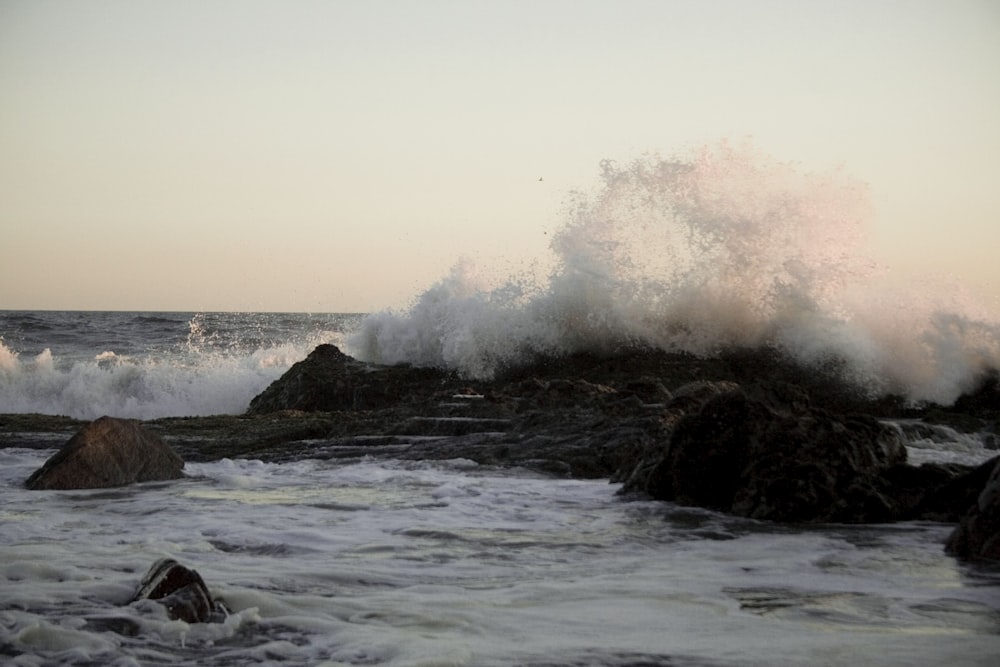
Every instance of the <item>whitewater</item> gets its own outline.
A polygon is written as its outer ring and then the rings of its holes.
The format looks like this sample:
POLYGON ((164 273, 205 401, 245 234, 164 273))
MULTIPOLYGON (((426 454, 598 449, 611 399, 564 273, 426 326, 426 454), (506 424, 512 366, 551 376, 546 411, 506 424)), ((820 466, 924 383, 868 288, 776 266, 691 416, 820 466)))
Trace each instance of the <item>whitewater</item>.
MULTIPOLYGON (((942 551, 951 524, 920 522, 862 526, 768 524, 667 503, 623 499, 608 481, 561 479, 456 460, 433 462, 319 457, 276 463, 240 458, 188 463, 184 480, 94 491, 25 491, 22 482, 65 442, 65 433, 0 430, 0 663, 14 665, 531 665, 535 666, 994 665, 1000 652, 1000 570, 988 564, 959 562, 942 551), (193 624, 170 619, 157 603, 127 603, 147 568, 164 556, 197 570, 232 612, 222 624, 193 624)), ((244 413, 250 400, 320 343, 333 343, 359 359, 452 368, 473 382, 547 354, 654 347, 706 356, 731 347, 773 347, 808 365, 839 368, 845 378, 870 394, 899 393, 913 402, 949 403, 1000 362, 1000 325, 976 305, 928 292, 892 293, 868 289, 879 270, 865 246, 871 213, 864 188, 841 172, 807 173, 743 146, 722 143, 676 157, 644 156, 629 164, 604 163, 597 188, 574 196, 552 244, 552 268, 516 275, 463 261, 404 310, 357 314, 59 312, 0 311, 0 426, 10 414, 40 413, 90 419, 105 415, 143 419, 244 413)), ((979 435, 938 428, 908 431, 909 460, 980 464, 995 455, 979 435)), ((319 453, 327 442, 307 441, 319 453)))
POLYGON ((321 343, 342 344, 347 331, 355 329, 362 317, 356 314, 99 312, 77 311, 0 311, 0 413, 42 413, 92 420, 103 415, 147 420, 160 417, 243 413, 250 400, 321 343))
POLYGON ((736 347, 773 347, 806 365, 841 364, 843 377, 873 395, 896 393, 915 401, 948 404, 970 389, 985 370, 1000 368, 1000 321, 952 285, 919 284, 908 290, 877 287, 886 270, 873 257, 868 243, 873 219, 866 186, 839 170, 811 172, 761 153, 750 144, 722 142, 673 157, 644 156, 626 164, 602 162, 600 183, 593 191, 576 193, 567 206, 566 219, 552 240, 553 268, 547 275, 528 272, 513 276, 463 260, 405 311, 373 314, 349 341, 355 357, 383 363, 404 362, 455 369, 471 377, 489 377, 528 358, 587 350, 612 351, 644 346, 708 356, 736 347))
POLYGON ((1000 573, 959 564, 940 549, 950 527, 931 523, 803 528, 771 525, 655 502, 622 502, 607 482, 554 479, 481 467, 463 460, 430 463, 357 460, 349 463, 309 460, 283 464, 227 460, 188 466, 186 481, 113 490, 28 493, 19 484, 45 459, 46 450, 0 450, 0 578, 0 656, 11 665, 279 664, 284 665, 992 665, 1000 651, 1000 573), (146 568, 165 555, 197 569, 233 612, 223 624, 191 624, 170 620, 156 603, 126 603, 146 568))

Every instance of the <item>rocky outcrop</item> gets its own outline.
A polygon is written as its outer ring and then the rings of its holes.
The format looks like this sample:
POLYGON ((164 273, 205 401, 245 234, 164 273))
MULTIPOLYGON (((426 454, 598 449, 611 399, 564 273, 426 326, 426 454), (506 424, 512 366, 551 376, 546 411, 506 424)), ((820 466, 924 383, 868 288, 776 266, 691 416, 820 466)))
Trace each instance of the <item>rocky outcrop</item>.
POLYGON ((38 470, 29 477, 25 484, 29 490, 59 490, 119 487, 141 482, 176 479, 183 477, 183 460, 157 435, 147 430, 137 421, 103 417, 85 425, 55 454, 38 470))
POLYGON ((164 558, 153 564, 142 580, 130 603, 145 599, 155 600, 165 607, 170 618, 191 623, 217 622, 225 619, 229 612, 222 602, 213 598, 199 573, 178 563, 174 559, 164 558))
POLYGON ((897 512, 891 494, 880 473, 906 461, 906 451, 897 431, 866 415, 838 415, 810 406, 808 396, 799 388, 779 383, 750 389, 734 388, 721 391, 711 384, 707 400, 693 402, 694 410, 683 410, 667 441, 654 453, 635 463, 624 488, 625 492, 640 492, 654 497, 753 518, 788 522, 862 522, 891 520, 897 512))
POLYGON ((681 386, 670 395, 658 419, 661 429, 662 437, 634 450, 624 457, 623 464, 612 477, 612 482, 624 482, 623 493, 639 492, 654 496, 653 489, 662 487, 663 482, 659 478, 669 469, 670 463, 667 459, 670 439, 674 430, 683 417, 690 413, 697 412, 709 400, 721 394, 738 389, 739 385, 729 381, 694 381, 681 386))
MULTIPOLYGON (((612 479, 623 484, 624 492, 694 504, 752 517, 782 521, 877 521, 922 519, 958 522, 986 483, 983 472, 952 463, 906 465, 904 441, 922 428, 932 434, 949 429, 924 424, 929 411, 908 410, 893 398, 874 401, 836 379, 836 369, 802 369, 768 349, 735 351, 710 359, 647 349, 621 349, 612 354, 583 353, 536 359, 525 366, 506 368, 492 381, 464 379, 442 370, 362 363, 331 345, 321 345, 253 400, 247 415, 157 419, 146 426, 164 435, 187 460, 206 461, 227 456, 286 462, 306 457, 352 459, 369 456, 414 459, 466 458, 485 465, 516 466, 562 476, 612 479), (907 417, 893 428, 875 418, 907 417)), ((961 405, 980 416, 953 414, 949 422, 969 421, 981 431, 998 394, 990 378, 961 405)), ((11 427, 34 432, 37 417, 1 416, 0 441, 25 446, 11 427)), ((154 478, 141 475, 120 475, 115 485, 154 478)), ((40 489, 43 477, 40 470, 31 481, 40 489)), ((101 472, 116 466, 102 464, 89 467, 101 472)), ((60 452, 46 467, 68 457, 60 452)))
POLYGON ((303 360, 295 364, 277 380, 251 401, 247 415, 272 413, 285 410, 318 411, 375 410, 390 407, 401 402, 412 402, 440 390, 451 374, 434 369, 405 366, 381 366, 363 363, 344 354, 333 344, 321 344, 303 360))
POLYGON ((1000 561, 1000 458, 994 458, 987 465, 992 468, 990 475, 976 500, 950 536, 946 544, 947 552, 962 558, 981 558, 1000 561))
POLYGON ((976 501, 992 470, 991 462, 976 467, 953 463, 925 463, 919 466, 898 465, 885 470, 881 475, 896 506, 896 520, 921 520, 957 523, 976 501))

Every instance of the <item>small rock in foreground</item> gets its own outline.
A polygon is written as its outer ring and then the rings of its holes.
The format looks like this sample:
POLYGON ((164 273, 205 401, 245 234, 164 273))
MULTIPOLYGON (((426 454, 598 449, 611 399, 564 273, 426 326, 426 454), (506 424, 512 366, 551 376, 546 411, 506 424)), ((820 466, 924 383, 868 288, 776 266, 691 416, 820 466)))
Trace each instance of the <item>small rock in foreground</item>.
POLYGON ((224 620, 229 612, 221 602, 213 598, 199 573, 180 564, 175 559, 163 558, 154 563, 142 580, 131 602, 146 599, 155 600, 165 607, 171 619, 193 623, 216 622, 224 620))

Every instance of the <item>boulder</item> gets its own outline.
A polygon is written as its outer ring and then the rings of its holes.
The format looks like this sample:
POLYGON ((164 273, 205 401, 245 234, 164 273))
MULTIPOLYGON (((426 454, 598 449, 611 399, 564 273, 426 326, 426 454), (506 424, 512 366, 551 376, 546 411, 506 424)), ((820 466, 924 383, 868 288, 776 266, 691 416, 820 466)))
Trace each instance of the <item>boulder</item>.
POLYGON ((34 490, 62 490, 118 487, 141 482, 176 479, 183 477, 183 460, 157 435, 143 428, 139 422, 108 417, 101 417, 80 429, 65 445, 25 481, 26 488, 34 490))
POLYGON ((990 476, 975 502, 970 508, 950 536, 946 544, 946 552, 962 558, 980 558, 1000 561, 1000 456, 988 462, 992 469, 990 476))
POLYGON ((670 450, 669 445, 671 434, 683 417, 689 413, 697 411, 710 399, 722 393, 738 389, 738 385, 729 381, 695 381, 683 385, 674 391, 667 401, 658 421, 662 436, 646 443, 644 447, 635 448, 623 455, 624 462, 617 472, 612 475, 611 481, 624 483, 622 493, 640 493, 654 495, 652 489, 660 487, 663 482, 652 478, 665 472, 664 462, 670 450))
POLYGON ((984 487, 992 470, 992 461, 977 467, 954 463, 924 463, 919 466, 905 465, 893 466, 880 475, 889 487, 897 508, 897 518, 901 520, 920 520, 958 523, 974 503, 984 487))
POLYGON ((379 366, 358 361, 344 354, 333 344, 321 344, 303 360, 295 364, 279 378, 251 401, 247 414, 252 415, 291 410, 310 412, 325 411, 375 410, 393 406, 402 401, 411 402, 438 392, 451 375, 436 369, 406 366, 379 366))
POLYGON ((906 451, 898 431, 866 415, 838 415, 810 406, 808 396, 799 388, 780 384, 723 390, 716 386, 704 401, 695 401, 677 422, 668 439, 650 461, 640 462, 636 468, 644 473, 632 476, 623 490, 644 492, 652 497, 758 519, 792 522, 866 522, 891 520, 897 509, 880 473, 906 461, 906 451))
POLYGON ((155 600, 165 607, 171 619, 184 621, 188 623, 198 623, 224 620, 229 611, 222 602, 213 598, 199 573, 180 564, 175 559, 165 558, 154 563, 143 578, 130 603, 145 599, 155 600))

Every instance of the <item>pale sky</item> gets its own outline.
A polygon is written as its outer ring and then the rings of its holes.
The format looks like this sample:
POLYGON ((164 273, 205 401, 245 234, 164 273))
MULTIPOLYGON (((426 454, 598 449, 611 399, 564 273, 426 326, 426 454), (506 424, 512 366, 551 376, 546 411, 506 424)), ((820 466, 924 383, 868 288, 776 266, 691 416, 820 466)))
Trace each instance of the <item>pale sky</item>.
POLYGON ((818 170, 839 167, 871 189, 874 249, 899 278, 922 274, 957 281, 994 306, 1000 291, 1000 6, 995 0, 680 1, 660 0, 263 1, 0 0, 0 309, 367 311, 404 306, 463 257, 515 266, 546 255, 551 231, 560 225, 569 191, 594 187, 602 159, 630 160, 647 152, 672 153, 725 138, 746 138, 775 158, 818 170))

